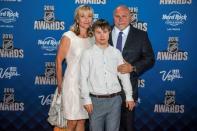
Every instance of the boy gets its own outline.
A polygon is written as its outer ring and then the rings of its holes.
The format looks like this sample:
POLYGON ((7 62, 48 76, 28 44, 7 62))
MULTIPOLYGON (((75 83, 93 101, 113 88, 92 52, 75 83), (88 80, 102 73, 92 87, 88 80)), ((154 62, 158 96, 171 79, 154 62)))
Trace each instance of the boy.
POLYGON ((118 73, 117 69, 118 65, 125 63, 120 52, 120 51, 109 45, 108 41, 109 39, 109 34, 111 30, 110 26, 108 22, 102 19, 95 21, 92 27, 95 38, 95 44, 84 52, 81 59, 81 74, 80 78, 81 86, 80 85, 81 90, 81 94, 85 108, 89 114, 90 128, 91 131, 106 131, 119 131, 120 117, 121 106, 122 100, 120 94, 121 90, 121 86, 119 82, 118 77, 121 81, 126 95, 126 106, 130 111, 135 105, 132 96, 132 87, 129 78, 129 74, 124 74, 118 73))

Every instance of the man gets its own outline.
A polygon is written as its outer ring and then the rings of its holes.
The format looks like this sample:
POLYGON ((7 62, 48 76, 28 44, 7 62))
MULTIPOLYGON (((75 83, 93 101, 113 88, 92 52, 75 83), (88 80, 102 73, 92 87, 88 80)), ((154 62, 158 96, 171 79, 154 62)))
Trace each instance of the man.
MULTIPOLYGON (((130 80, 132 84, 134 101, 137 102, 138 98, 138 77, 143 73, 153 66, 155 61, 154 57, 154 53, 150 42, 148 36, 149 35, 145 32, 135 28, 131 25, 130 24, 131 20, 131 16, 130 11, 126 6, 122 5, 117 7, 114 11, 113 17, 114 19, 114 26, 111 34, 110 35, 109 43, 120 50, 122 53, 125 63, 121 65, 118 67, 118 71, 123 74, 126 73, 130 73, 130 80)), ((125 104, 123 101, 121 113, 120 131, 134 131, 134 109, 131 111, 125 108, 125 104)), ((125 95, 122 95, 123 100, 125 99, 125 95)))
POLYGON ((128 73, 122 74, 117 71, 118 66, 124 63, 123 58, 120 51, 114 47, 110 46, 108 42, 111 29, 109 23, 103 19, 99 19, 94 23, 92 27, 95 38, 95 44, 84 52, 81 58, 81 74, 80 78, 81 86, 80 85, 81 90, 81 94, 85 108, 89 114, 90 130, 93 131, 119 131, 120 119, 121 108, 122 100, 120 94, 121 90, 121 86, 117 77, 121 80, 123 89, 126 95, 125 106, 128 110, 132 110, 135 104, 132 97, 132 88, 128 73))

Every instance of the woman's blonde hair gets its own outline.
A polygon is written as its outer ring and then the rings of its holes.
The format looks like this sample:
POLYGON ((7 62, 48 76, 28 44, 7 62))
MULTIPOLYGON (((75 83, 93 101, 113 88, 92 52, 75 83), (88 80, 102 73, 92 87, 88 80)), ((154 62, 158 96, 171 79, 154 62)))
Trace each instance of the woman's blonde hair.
MULTIPOLYGON (((81 34, 80 33, 79 22, 78 24, 79 18, 79 12, 82 11, 89 11, 93 18, 93 16, 94 12, 92 8, 90 6, 86 5, 80 5, 80 6, 76 8, 74 15, 74 23, 70 28, 71 32, 72 31, 77 35, 81 34)), ((87 31, 88 36, 91 37, 93 36, 93 33, 91 27, 89 27, 87 31)))

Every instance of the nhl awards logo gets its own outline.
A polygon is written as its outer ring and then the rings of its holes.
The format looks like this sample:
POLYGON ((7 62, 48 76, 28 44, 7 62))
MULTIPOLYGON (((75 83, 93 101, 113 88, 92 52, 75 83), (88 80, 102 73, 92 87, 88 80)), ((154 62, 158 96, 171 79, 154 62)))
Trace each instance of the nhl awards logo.
POLYGON ((166 90, 165 94, 164 103, 162 104, 155 104, 154 111, 154 112, 159 113, 184 113, 184 105, 176 104, 175 97, 176 96, 175 91, 166 90))
POLYGON ((2 48, 0 48, 0 57, 5 58, 23 58, 24 56, 23 51, 22 49, 14 48, 13 35, 14 34, 3 34, 2 37, 3 41, 2 46, 2 48))
POLYGON ((24 104, 25 103, 21 102, 16 101, 14 96, 15 96, 14 92, 14 88, 4 88, 4 92, 3 101, 0 101, 0 111, 24 111, 24 104))
POLYGON ((39 20, 34 22, 34 29, 37 30, 64 30, 65 28, 64 23, 63 21, 59 21, 55 20, 55 15, 54 10, 55 12, 54 6, 50 5, 45 5, 44 8, 44 15, 43 20, 39 20))
POLYGON ((146 31, 147 31, 147 23, 145 22, 139 21, 138 18, 138 7, 129 7, 130 12, 131 16, 131 25, 133 25, 133 27, 134 27, 141 30, 146 31))
POLYGON ((106 4, 106 0, 75 0, 75 4, 106 4))
POLYGON ((177 37, 169 37, 168 42, 168 46, 166 51, 159 51, 157 55, 157 60, 171 60, 182 61, 186 61, 188 58, 188 52, 179 50, 179 38, 177 37))
POLYGON ((36 76, 35 81, 35 85, 57 85, 56 74, 55 67, 55 63, 53 62, 45 62, 45 70, 44 75, 36 76))
POLYGON ((138 81, 138 88, 145 88, 145 79, 139 78, 138 81))

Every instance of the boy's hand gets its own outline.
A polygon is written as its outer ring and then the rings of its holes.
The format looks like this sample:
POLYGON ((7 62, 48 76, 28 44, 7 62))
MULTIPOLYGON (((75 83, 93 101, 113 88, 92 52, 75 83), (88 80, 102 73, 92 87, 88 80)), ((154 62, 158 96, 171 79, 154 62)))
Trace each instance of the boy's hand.
POLYGON ((91 104, 86 104, 88 105, 84 105, 84 107, 89 114, 91 114, 93 110, 93 105, 91 104))
POLYGON ((130 111, 134 108, 135 104, 135 102, 133 101, 126 101, 126 109, 127 107, 129 111, 130 109, 130 111))

